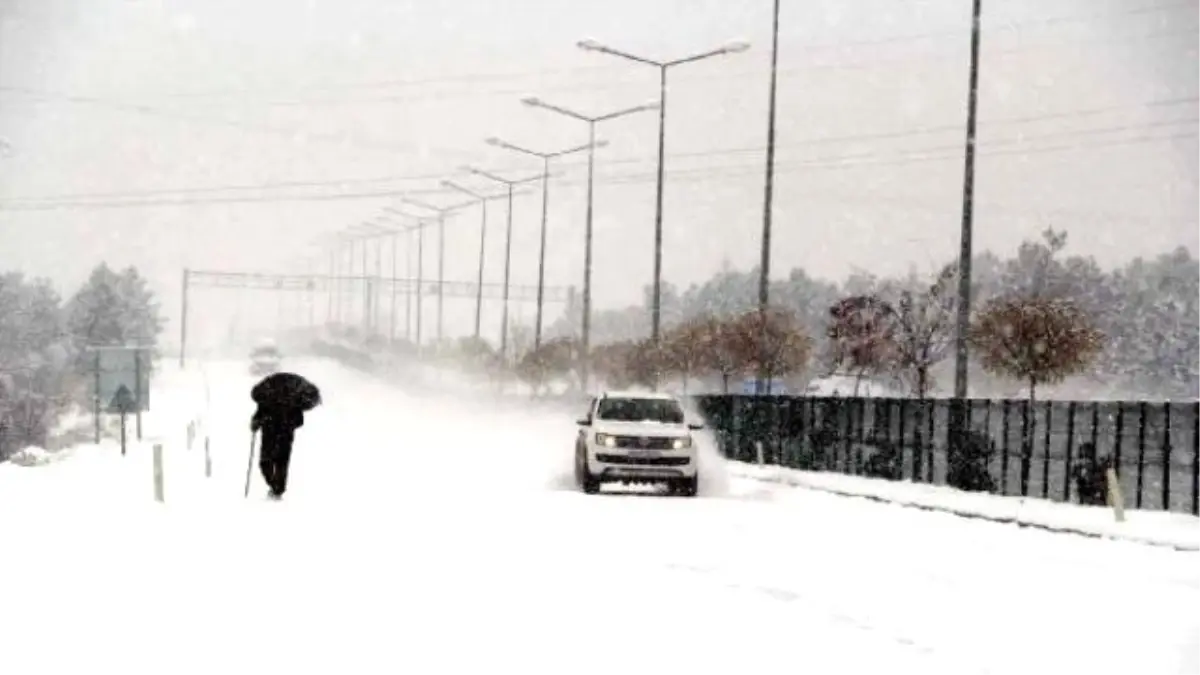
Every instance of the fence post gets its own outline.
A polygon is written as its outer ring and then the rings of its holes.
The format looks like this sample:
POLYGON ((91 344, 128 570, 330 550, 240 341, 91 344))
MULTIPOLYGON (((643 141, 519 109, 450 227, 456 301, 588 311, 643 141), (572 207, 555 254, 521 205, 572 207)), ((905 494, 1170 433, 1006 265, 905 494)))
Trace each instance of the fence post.
POLYGON ((1020 471, 1020 493, 1022 497, 1028 496, 1028 488, 1033 448, 1033 433, 1031 416, 1034 412, 1032 406, 1034 402, 1026 398, 1022 403, 1022 430, 1020 471))
POLYGON ((1161 495, 1163 511, 1170 511, 1171 465, 1171 406, 1170 402, 1163 402, 1163 437, 1161 447, 1161 456, 1160 460, 1162 473, 1162 488, 1161 495))
MULTIPOLYGON (((1116 477, 1119 480, 1122 474, 1122 457, 1124 426, 1124 407, 1123 402, 1118 401, 1115 425, 1113 460, 1112 466, 1116 477)), ((1118 484, 1118 494, 1120 494, 1120 489, 1118 484)))
POLYGON ((1066 454, 1065 458, 1063 483, 1064 493, 1064 502, 1071 503, 1070 489, 1072 481, 1073 459, 1075 427, 1076 405, 1076 401, 1070 401, 1067 407, 1067 417, 1068 415, 1067 428, 1066 454))
POLYGON ((1011 428, 1010 411, 1011 413, 1011 400, 1007 398, 1003 400, 1002 408, 1003 422, 1002 426, 1003 434, 1003 442, 1001 448, 1001 469, 1000 492, 1004 495, 1008 495, 1007 488, 1009 458, 1009 444, 1011 428))
POLYGON ((208 437, 206 436, 204 440, 204 452, 205 474, 205 478, 211 478, 212 472, 212 463, 210 451, 210 442, 208 437))
POLYGON ((1050 495, 1050 469, 1052 434, 1052 413, 1053 401, 1047 399, 1044 403, 1045 411, 1044 451, 1042 477, 1042 498, 1048 499, 1050 495))
POLYGON ((1200 404, 1192 404, 1192 413, 1193 426, 1192 433, 1192 503, 1191 508, 1193 515, 1200 515, 1200 404))
POLYGON ((159 442, 153 445, 153 473, 154 495, 156 501, 161 503, 164 502, 164 484, 163 469, 162 446, 159 442))
POLYGON ((1138 448, 1135 503, 1135 509, 1142 509, 1144 479, 1146 428, 1148 406, 1146 401, 1140 401, 1139 406, 1138 437, 1138 448))

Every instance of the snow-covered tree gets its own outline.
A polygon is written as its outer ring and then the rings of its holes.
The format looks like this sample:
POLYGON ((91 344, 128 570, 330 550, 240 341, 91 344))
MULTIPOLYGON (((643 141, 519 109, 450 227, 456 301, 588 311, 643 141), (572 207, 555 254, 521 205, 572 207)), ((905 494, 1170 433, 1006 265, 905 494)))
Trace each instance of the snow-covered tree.
POLYGON ((84 347, 94 345, 140 344, 154 346, 163 328, 163 322, 156 299, 143 278, 131 267, 119 273, 112 270, 104 263, 94 269, 87 282, 71 299, 67 307, 67 326, 77 348, 82 352, 84 347))

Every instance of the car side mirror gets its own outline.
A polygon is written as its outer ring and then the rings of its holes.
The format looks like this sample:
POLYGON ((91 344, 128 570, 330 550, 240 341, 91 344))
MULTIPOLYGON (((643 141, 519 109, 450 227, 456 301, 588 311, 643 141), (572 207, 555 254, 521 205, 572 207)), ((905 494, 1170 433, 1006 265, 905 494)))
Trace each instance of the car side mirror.
POLYGON ((580 426, 590 426, 592 421, 588 418, 579 418, 576 423, 580 426))
POLYGON ((700 423, 690 423, 686 426, 688 426, 689 430, 695 431, 699 431, 704 429, 704 425, 700 423))

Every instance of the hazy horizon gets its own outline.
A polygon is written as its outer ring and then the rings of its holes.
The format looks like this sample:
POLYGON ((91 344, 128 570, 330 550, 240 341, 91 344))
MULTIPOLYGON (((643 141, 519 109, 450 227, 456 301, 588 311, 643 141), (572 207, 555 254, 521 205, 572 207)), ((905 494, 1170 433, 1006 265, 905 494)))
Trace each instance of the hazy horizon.
MULTIPOLYGON (((149 278, 175 334, 181 268, 302 272, 305 257, 329 258, 314 246, 316 237, 376 217, 404 191, 444 205, 461 201, 456 194, 437 194, 439 178, 453 178, 489 193, 496 188, 457 170, 466 163, 520 177, 540 172, 540 161, 488 147, 482 139, 494 135, 543 151, 584 143, 585 125, 519 104, 525 94, 593 113, 626 107, 657 98, 655 70, 575 48, 586 36, 656 58, 674 58, 739 38, 752 43, 748 52, 672 69, 667 107, 664 280, 681 287, 704 280, 725 263, 744 270, 757 263, 762 209, 771 4, 672 0, 571 3, 466 0, 438 5, 360 0, 290 2, 0 0, 0 268, 49 277, 68 295, 100 261, 137 267, 149 278)), ((984 3, 975 250, 1006 255, 1050 225, 1070 234, 1068 253, 1094 256, 1105 268, 1183 247, 1200 251, 1197 212, 1197 3, 1060 0, 984 3)), ((814 276, 839 280, 858 267, 889 276, 952 261, 958 244, 970 4, 931 0, 899 6, 879 0, 813 3, 784 2, 781 18, 779 124, 773 265, 777 277, 798 266, 814 276)), ((612 144, 597 153, 595 307, 600 310, 635 303, 651 280, 657 114, 644 113, 600 126, 598 135, 612 144)), ((551 183, 547 285, 581 285, 584 211, 584 165, 572 158, 551 183)), ((515 204, 512 283, 535 283, 540 194, 536 190, 515 204)), ((447 279, 473 280, 477 261, 478 211, 473 207, 447 226, 447 279)), ((487 280, 501 280, 503 203, 490 208, 487 280)), ((472 302, 447 304, 447 331, 465 335, 473 323, 472 302)), ((433 239, 428 239, 426 273, 436 273, 433 239)), ((493 303, 485 320, 498 325, 499 307, 493 303)))

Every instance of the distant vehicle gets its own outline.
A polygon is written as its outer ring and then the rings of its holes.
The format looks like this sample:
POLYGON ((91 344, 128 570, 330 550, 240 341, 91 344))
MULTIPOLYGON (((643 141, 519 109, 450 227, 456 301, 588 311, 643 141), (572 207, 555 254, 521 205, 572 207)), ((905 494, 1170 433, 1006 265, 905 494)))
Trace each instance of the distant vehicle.
POLYGON ((278 347, 273 341, 263 340, 251 351, 251 374, 258 376, 265 376, 279 371, 282 363, 282 356, 278 347))
POLYGON ((804 395, 812 397, 849 397, 872 398, 906 398, 907 394, 897 389, 867 378, 860 378, 853 375, 839 373, 811 381, 804 390, 804 395))
POLYGON ((702 429, 704 425, 687 423, 682 405, 676 397, 663 393, 604 392, 591 401, 586 417, 576 421, 580 428, 575 447, 575 477, 577 485, 587 494, 597 494, 603 482, 617 482, 627 484, 665 484, 672 494, 691 497, 697 495, 698 481, 697 451, 691 432, 702 429))

